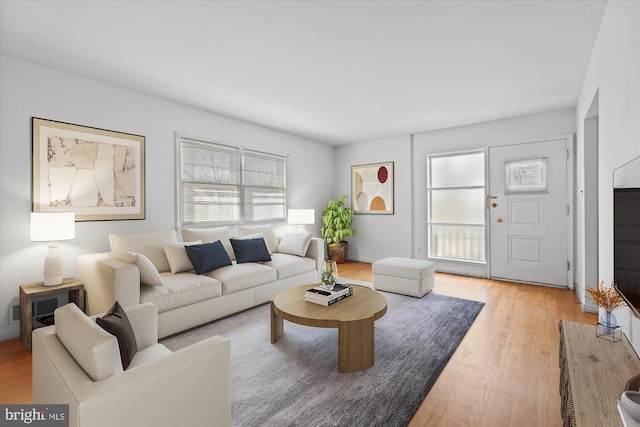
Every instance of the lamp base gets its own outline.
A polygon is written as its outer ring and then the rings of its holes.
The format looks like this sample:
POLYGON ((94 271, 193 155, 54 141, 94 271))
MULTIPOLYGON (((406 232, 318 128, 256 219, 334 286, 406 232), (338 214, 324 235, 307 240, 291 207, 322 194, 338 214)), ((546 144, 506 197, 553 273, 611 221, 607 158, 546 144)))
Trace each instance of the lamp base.
POLYGON ((49 250, 46 258, 45 259, 43 272, 44 280, 44 286, 55 286, 63 283, 63 267, 62 258, 59 253, 58 247, 55 243, 49 244, 49 250))
POLYGON ((48 287, 51 286, 57 286, 63 283, 64 278, 61 274, 61 276, 49 277, 44 277, 43 284, 48 287))

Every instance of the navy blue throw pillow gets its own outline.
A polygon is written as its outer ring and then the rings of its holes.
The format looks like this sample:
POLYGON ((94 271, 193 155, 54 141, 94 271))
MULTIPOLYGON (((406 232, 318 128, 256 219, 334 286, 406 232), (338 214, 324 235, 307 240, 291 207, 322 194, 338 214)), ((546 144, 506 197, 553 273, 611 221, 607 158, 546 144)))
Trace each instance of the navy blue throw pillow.
POLYGON ((260 238, 242 239, 230 239, 235 255, 237 263, 260 262, 271 261, 271 257, 265 243, 264 239, 261 236, 260 238))
POLYGON ((187 254, 193 265, 197 274, 199 275, 227 265, 233 265, 221 241, 218 240, 214 242, 196 245, 185 245, 185 247, 187 254))

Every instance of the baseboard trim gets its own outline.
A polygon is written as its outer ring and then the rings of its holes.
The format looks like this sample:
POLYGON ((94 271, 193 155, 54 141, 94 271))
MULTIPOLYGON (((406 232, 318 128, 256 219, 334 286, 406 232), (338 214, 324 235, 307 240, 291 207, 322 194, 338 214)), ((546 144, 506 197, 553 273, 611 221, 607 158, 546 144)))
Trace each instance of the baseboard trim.
POLYGON ((12 339, 17 338, 20 336, 19 329, 13 329, 1 332, 0 333, 0 341, 4 341, 12 339))

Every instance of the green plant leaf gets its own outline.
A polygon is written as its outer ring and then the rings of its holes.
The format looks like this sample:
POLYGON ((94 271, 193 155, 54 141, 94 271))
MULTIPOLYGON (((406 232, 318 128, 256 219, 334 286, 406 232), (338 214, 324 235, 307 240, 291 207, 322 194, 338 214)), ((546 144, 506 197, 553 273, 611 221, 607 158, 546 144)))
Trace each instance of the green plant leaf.
POLYGON ((325 242, 331 246, 339 246, 342 239, 355 234, 355 230, 352 225, 354 217, 353 210, 345 205, 346 195, 341 195, 337 201, 331 200, 327 203, 327 207, 323 212, 322 218, 324 225, 321 229, 321 234, 325 242))

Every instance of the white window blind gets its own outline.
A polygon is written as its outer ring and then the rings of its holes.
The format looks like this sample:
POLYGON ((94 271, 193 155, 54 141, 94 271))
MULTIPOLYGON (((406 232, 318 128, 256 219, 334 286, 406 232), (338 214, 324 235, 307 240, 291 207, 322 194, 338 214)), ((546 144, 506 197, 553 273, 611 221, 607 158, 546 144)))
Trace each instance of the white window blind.
POLYGON ((433 258, 450 259, 459 261, 486 262, 485 247, 485 159, 484 152, 467 152, 433 156, 428 156, 429 176, 428 185, 429 207, 428 223, 429 241, 428 257, 433 258))
POLYGON ((286 210, 286 192, 285 157, 258 152, 177 135, 177 141, 179 148, 179 168, 178 199, 180 204, 179 221, 181 225, 202 225, 284 219, 286 210))
POLYGON ((285 220, 286 204, 286 190, 285 161, 284 157, 247 150, 243 150, 242 170, 244 198, 244 221, 277 220, 285 220))

